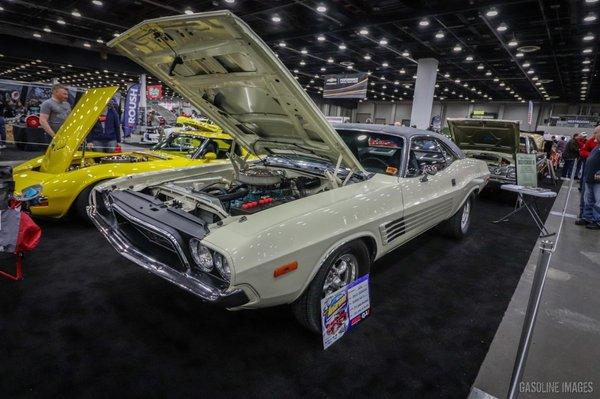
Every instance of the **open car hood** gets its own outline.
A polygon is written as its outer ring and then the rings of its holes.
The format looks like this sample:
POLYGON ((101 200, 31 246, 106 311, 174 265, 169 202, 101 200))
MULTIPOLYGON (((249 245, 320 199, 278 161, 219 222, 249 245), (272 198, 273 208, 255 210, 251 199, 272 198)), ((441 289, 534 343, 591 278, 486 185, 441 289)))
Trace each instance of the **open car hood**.
POLYGON ((519 142, 520 130, 518 121, 497 120, 463 119, 447 118, 449 129, 453 140, 462 150, 480 150, 496 152, 500 152, 513 155, 517 153, 519 146, 519 142))
POLYGON ((46 151, 40 166, 40 171, 47 173, 61 173, 67 171, 76 153, 108 103, 118 89, 117 87, 108 87, 104 88, 94 88, 85 92, 58 131, 46 151))
POLYGON ((216 11, 189 15, 173 16, 144 21, 111 41, 109 45, 136 62, 182 95, 204 114, 248 149, 258 155, 265 155, 278 150, 312 153, 336 163, 339 159, 348 167, 357 170, 363 170, 359 163, 314 103, 270 49, 243 21, 228 11, 216 11))

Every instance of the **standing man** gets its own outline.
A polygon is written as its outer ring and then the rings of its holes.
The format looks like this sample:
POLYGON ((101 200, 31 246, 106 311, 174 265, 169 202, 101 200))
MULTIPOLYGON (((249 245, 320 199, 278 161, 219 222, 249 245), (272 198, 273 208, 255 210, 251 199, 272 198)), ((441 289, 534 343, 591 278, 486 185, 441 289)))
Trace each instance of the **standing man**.
POLYGON ((97 122, 91 131, 87 138, 88 142, 92 142, 94 151, 110 153, 114 153, 116 148, 117 144, 121 142, 121 137, 119 115, 113 102, 108 104, 105 117, 103 122, 97 122))
POLYGON ((4 102, 0 99, 0 149, 2 149, 6 148, 6 144, 5 142, 6 138, 5 121, 4 116, 5 110, 5 106, 4 102))
POLYGON ((53 137, 62 125, 71 111, 71 107, 68 101, 68 90, 63 84, 55 84, 52 88, 52 97, 41 104, 40 111, 40 124, 46 133, 52 137, 53 137))
MULTIPOLYGON (((596 230, 600 230, 600 145, 596 145, 594 149, 590 153, 586 162, 583 180, 585 184, 584 195, 584 205, 582 218, 588 222, 586 228, 596 230)), ((594 137, 596 142, 600 142, 600 127, 596 127, 594 131, 594 137)))
POLYGON ((579 134, 577 133, 573 135, 571 140, 567 143, 563 153, 564 165, 562 172, 562 177, 566 178, 570 178, 575 160, 579 157, 579 146, 577 141, 579 134))

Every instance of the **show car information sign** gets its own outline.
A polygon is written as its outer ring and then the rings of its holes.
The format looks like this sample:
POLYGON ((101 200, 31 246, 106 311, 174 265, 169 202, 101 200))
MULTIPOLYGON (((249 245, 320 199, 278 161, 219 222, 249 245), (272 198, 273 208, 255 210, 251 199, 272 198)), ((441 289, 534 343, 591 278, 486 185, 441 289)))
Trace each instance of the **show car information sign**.
POLYGON ((516 162, 517 184, 522 186, 531 187, 537 187, 538 184, 537 179, 537 163, 535 154, 526 154, 518 153, 516 157, 516 162))
POLYGON ((324 349, 326 349, 342 337, 347 332, 367 317, 370 313, 369 278, 369 274, 363 276, 346 286, 328 295, 321 300, 321 310, 322 332, 324 349))

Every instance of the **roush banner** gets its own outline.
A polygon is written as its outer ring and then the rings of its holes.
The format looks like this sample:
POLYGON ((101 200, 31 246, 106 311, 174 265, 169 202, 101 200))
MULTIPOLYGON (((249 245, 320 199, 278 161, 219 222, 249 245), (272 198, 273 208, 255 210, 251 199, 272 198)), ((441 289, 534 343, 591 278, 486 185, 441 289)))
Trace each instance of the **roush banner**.
POLYGON ((147 87, 147 91, 146 95, 148 100, 154 100, 152 101, 161 100, 163 97, 163 86, 159 84, 155 85, 148 85, 147 87))
POLYGON ((325 98, 354 98, 363 99, 367 97, 368 75, 365 73, 357 73, 353 74, 333 75, 326 75, 323 96, 325 98))
POLYGON ((129 137, 135 130, 137 126, 139 117, 140 88, 140 84, 136 83, 129 87, 126 97, 125 102, 124 112, 123 119, 123 129, 124 137, 129 137))

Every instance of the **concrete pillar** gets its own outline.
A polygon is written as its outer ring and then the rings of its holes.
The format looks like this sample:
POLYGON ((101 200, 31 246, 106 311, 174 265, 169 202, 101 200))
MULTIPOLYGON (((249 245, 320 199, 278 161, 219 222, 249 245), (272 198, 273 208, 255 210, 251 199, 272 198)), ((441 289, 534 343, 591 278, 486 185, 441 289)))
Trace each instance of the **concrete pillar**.
POLYGON ((411 126, 414 125, 421 129, 425 129, 430 126, 434 92, 435 88, 437 74, 438 60, 430 58, 418 59, 417 76, 415 87, 411 115, 411 126))

